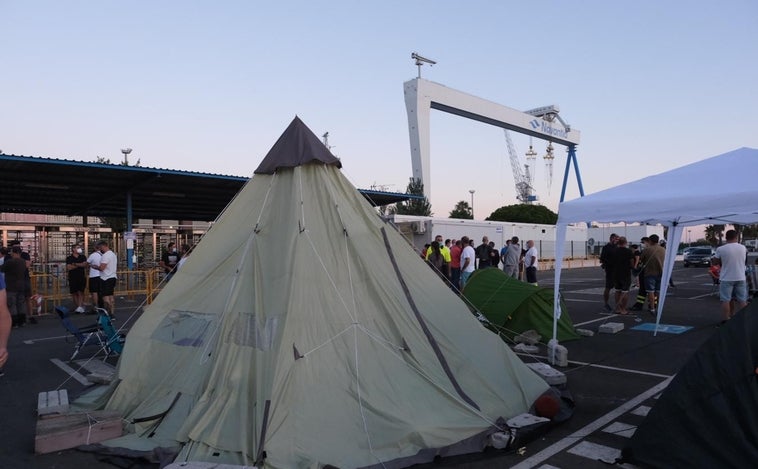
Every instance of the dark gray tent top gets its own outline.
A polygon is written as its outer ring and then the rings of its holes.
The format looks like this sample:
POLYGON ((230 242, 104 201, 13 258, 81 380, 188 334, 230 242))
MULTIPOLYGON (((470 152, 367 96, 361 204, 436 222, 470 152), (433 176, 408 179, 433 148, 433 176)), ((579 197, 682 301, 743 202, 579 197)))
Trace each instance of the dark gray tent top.
POLYGON ((256 174, 272 174, 279 168, 293 168, 307 163, 318 162, 329 165, 334 165, 341 169, 341 163, 306 125, 296 116, 279 138, 254 172, 256 174))

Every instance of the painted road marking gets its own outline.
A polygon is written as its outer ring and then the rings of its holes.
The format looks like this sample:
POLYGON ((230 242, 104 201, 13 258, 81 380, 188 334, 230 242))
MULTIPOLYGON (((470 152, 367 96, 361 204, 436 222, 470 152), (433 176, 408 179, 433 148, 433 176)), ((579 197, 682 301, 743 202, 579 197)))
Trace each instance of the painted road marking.
POLYGON ((621 457, 621 450, 614 448, 586 441, 584 441, 567 451, 568 453, 584 457, 590 459, 604 462, 612 464, 621 457))
POLYGON ((586 426, 536 454, 526 459, 511 469, 529 469, 534 467, 556 454, 573 445, 614 420, 651 397, 659 393, 669 385, 673 377, 670 377, 653 387, 625 403, 586 426))
POLYGON ((642 405, 635 409, 630 412, 632 414, 642 416, 644 417, 648 415, 648 414, 651 409, 651 407, 642 405))
MULTIPOLYGON (((595 364, 588 362, 573 361, 569 360, 568 363, 572 365, 597 368, 609 370, 655 377, 662 378, 671 378, 672 375, 661 374, 639 370, 629 369, 610 366, 605 365, 595 364)), ((538 356, 533 354, 518 352, 515 353, 518 355, 522 355, 538 359, 544 362, 548 361, 548 356, 538 356)), ((571 372, 571 370, 567 370, 567 374, 571 372)))
POLYGON ((689 330, 693 328, 692 326, 686 326, 663 324, 659 324, 657 327, 655 323, 644 323, 631 328, 633 330, 650 332, 655 331, 665 333, 676 334, 680 334, 689 330))
POLYGON ((25 340, 23 342, 24 344, 31 345, 37 342, 49 340, 61 339, 65 339, 70 336, 57 336, 53 337, 50 337, 40 338, 25 340))
POLYGON ((66 373, 79 382, 84 385, 88 385, 93 384, 88 380, 76 370, 75 370, 60 360, 56 358, 50 361, 61 369, 66 373))
POLYGON ((631 438, 634 434, 636 430, 637 426, 624 423, 620 422, 615 422, 602 430, 605 432, 619 435, 627 438, 631 438))

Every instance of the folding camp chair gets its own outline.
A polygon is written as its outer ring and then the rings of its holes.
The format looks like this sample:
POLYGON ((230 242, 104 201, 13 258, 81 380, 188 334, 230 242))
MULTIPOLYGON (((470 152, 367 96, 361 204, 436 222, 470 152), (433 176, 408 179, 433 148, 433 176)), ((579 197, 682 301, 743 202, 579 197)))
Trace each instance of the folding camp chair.
POLYGON ((120 354, 122 352, 124 339, 123 335, 118 333, 112 324, 110 316, 105 309, 98 308, 98 318, 95 324, 80 328, 75 325, 69 318, 69 310, 64 306, 58 306, 54 308, 58 314, 65 329, 75 338, 76 342, 74 350, 69 360, 74 360, 84 346, 98 346, 99 348, 95 355, 101 351, 105 353, 104 361, 112 353, 120 354))

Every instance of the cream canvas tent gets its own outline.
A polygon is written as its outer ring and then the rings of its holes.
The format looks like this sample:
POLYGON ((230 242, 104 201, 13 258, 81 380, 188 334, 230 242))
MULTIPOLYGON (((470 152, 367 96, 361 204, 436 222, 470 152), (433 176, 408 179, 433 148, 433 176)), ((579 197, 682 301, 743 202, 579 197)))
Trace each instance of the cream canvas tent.
MULTIPOLYGON (((745 224, 758 222, 758 149, 744 147, 739 149, 678 168, 563 203, 559 206, 556 237, 555 299, 559 297, 561 266, 567 224, 585 222, 640 222, 650 224, 661 224, 668 227, 668 243, 656 321, 660 323, 668 283, 674 263, 676 250, 685 227, 707 224, 745 224)), ((560 314, 560 308, 555 309, 556 324, 560 314)))
POLYGON ((401 236, 379 216, 340 172, 340 162, 297 117, 269 152, 250 181, 225 210, 183 266, 129 332, 118 369, 118 380, 105 397, 107 409, 120 411, 129 424, 127 435, 108 445, 146 450, 156 447, 182 446, 176 461, 199 461, 253 465, 269 468, 314 468, 329 464, 342 468, 371 467, 402 467, 441 455, 482 450, 486 436, 502 427, 502 420, 523 413, 548 386, 525 366, 496 335, 485 329, 456 295, 424 263, 401 236))

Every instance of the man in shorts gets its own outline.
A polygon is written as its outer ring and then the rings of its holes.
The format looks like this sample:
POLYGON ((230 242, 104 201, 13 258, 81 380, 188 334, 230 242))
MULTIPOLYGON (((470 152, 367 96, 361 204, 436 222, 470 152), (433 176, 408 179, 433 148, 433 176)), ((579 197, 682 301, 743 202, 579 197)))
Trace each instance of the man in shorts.
POLYGON ((83 305, 84 299, 84 292, 86 284, 85 269, 88 260, 84 257, 82 247, 78 244, 74 244, 72 247, 71 255, 66 258, 66 266, 69 289, 75 307, 75 313, 85 313, 83 305))
POLYGON ((100 265, 98 269, 100 272, 100 294, 103 303, 111 316, 115 314, 115 308, 114 291, 116 283, 117 273, 117 258, 114 252, 110 249, 107 241, 100 241, 100 251, 102 256, 100 265))
POLYGON ((644 282, 649 304, 649 312, 654 315, 656 314, 657 300, 660 290, 665 254, 665 249, 659 245, 659 239, 658 235, 654 234, 649 237, 648 245, 641 253, 640 260, 644 266, 644 282))
POLYGON ((627 306, 628 300, 628 295, 631 285, 631 270, 635 263, 634 252, 627 247, 628 243, 626 237, 620 236, 617 241, 617 246, 613 253, 612 263, 613 267, 612 274, 616 305, 615 312, 623 315, 628 314, 627 306))
POLYGON ((747 305, 748 292, 745 273, 746 267, 747 252, 746 247, 738 242, 738 235, 736 230, 727 230, 726 235, 726 244, 717 248, 714 257, 720 259, 721 264, 719 293, 721 304, 722 320, 720 324, 724 324, 728 320, 738 311, 747 305))

